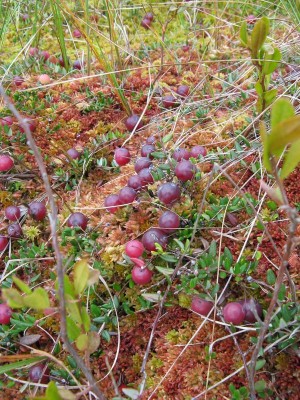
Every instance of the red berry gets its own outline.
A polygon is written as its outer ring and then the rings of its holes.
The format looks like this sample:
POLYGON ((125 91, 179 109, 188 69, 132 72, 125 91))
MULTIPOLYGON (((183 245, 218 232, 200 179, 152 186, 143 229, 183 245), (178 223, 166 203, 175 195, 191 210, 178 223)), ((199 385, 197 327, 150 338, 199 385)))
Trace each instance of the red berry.
POLYGON ((29 50, 29 55, 33 57, 38 55, 38 49, 35 47, 31 47, 29 50))
POLYGON ((134 114, 132 115, 126 119, 125 124, 126 128, 130 131, 133 131, 136 126, 138 127, 135 129, 140 129, 143 125, 142 119, 140 122, 138 122, 140 117, 139 115, 134 114))
POLYGON ((207 152, 206 148, 202 146, 198 145, 194 146, 193 146, 190 152, 190 156, 194 158, 198 158, 201 154, 201 156, 206 156, 207 152))
POLYGON ((0 252, 4 251, 6 248, 8 244, 8 240, 7 237, 1 236, 0 237, 0 252))
POLYGON ((181 47, 184 52, 188 52, 190 50, 190 46, 186 44, 187 45, 184 45, 181 47))
POLYGON ((115 213, 119 208, 118 206, 120 205, 119 196, 114 194, 107 196, 104 202, 104 205, 107 211, 111 213, 115 213))
POLYGON ((19 76, 15 76, 13 79, 14 84, 17 86, 21 86, 24 81, 24 80, 23 78, 19 76))
POLYGON ((144 285, 150 282, 152 278, 153 272, 151 271, 147 268, 143 268, 143 269, 136 265, 135 265, 132 270, 132 279, 135 283, 140 285, 144 285))
POLYGON ((80 31, 77 29, 76 28, 73 32, 73 37, 78 38, 80 38, 82 36, 80 31))
POLYGON ((134 168, 137 174, 138 173, 143 169, 146 168, 149 168, 152 164, 151 160, 147 157, 141 157, 137 159, 135 163, 134 168))
POLYGON ((18 238, 22 237, 23 233, 21 227, 19 223, 13 223, 9 225, 7 229, 8 236, 14 238, 18 238))
POLYGON ((165 108, 172 108, 176 106, 177 102, 175 97, 171 95, 167 95, 162 98, 162 103, 165 108))
POLYGON ((123 166, 129 163, 131 158, 131 156, 129 150, 126 148, 121 147, 115 150, 114 158, 116 162, 119 166, 123 166))
POLYGON ((183 148, 179 148, 175 150, 172 156, 176 161, 180 161, 184 159, 187 160, 190 158, 190 152, 187 150, 183 148))
POLYGON ((125 252, 127 256, 136 258, 140 257, 143 253, 144 251, 144 247, 141 241, 137 240, 132 240, 127 243, 125 247, 125 252))
POLYGON ((41 58, 43 58, 46 62, 50 57, 50 53, 47 51, 41 51, 41 58))
POLYGON ((154 17, 153 13, 149 12, 147 12, 144 17, 145 18, 151 20, 149 21, 153 21, 154 17))
POLYGON ((235 324, 240 324, 244 321, 246 313, 245 312, 242 305, 240 303, 236 302, 227 303, 223 310, 223 314, 225 322, 235 324))
POLYGON ((140 172, 139 170, 138 176, 140 177, 142 186, 147 186, 148 184, 152 184, 154 181, 153 176, 151 174, 151 170, 148 168, 143 168, 140 172))
POLYGON ((11 126, 13 123, 13 118, 9 116, 8 116, 1 118, 0 123, 3 126, 11 126))
POLYGON ((38 221, 42 221, 46 216, 47 214, 47 210, 45 204, 42 202, 35 201, 29 204, 29 209, 28 211, 32 218, 38 221))
POLYGON ((73 69, 81 70, 82 69, 84 64, 82 60, 75 60, 73 64, 73 69))
POLYGON ((141 178, 137 175, 133 175, 128 179, 127 186, 128 186, 136 190, 139 190, 142 186, 142 182, 141 178))
POLYGON ((41 383, 46 384, 49 382, 50 378, 49 379, 50 372, 49 368, 44 364, 39 364, 35 365, 29 369, 29 380, 32 382, 37 383, 41 383))
POLYGON ((38 81, 43 85, 49 84, 51 83, 51 79, 49 75, 47 74, 42 74, 38 77, 38 81))
POLYGON ((186 85, 181 85, 179 86, 178 86, 177 90, 177 94, 183 97, 186 97, 189 93, 189 87, 186 85))
POLYGON ((120 205, 121 204, 129 204, 133 202, 136 198, 137 194, 135 190, 132 188, 127 186, 120 190, 118 196, 120 205))
POLYGON ((167 246, 167 242, 168 240, 166 235, 160 230, 156 228, 152 228, 147 231, 144 234, 142 238, 142 242, 144 247, 147 251, 154 251, 156 250, 155 243, 157 243, 163 247, 165 249, 167 246))
POLYGON ((65 67, 65 63, 63 57, 59 57, 58 61, 61 67, 65 67))
POLYGON ((7 219, 11 221, 16 221, 20 219, 21 213, 19 207, 15 206, 11 205, 13 206, 10 206, 6 207, 5 211, 5 215, 7 219))
POLYGON ((255 323, 257 320, 253 311, 256 307, 257 316, 258 315, 261 319, 263 314, 261 305, 256 301, 252 299, 247 299, 237 302, 240 303, 242 305, 243 309, 245 312, 245 316, 244 321, 251 323, 255 323))
POLYGON ((204 316, 207 316, 213 307, 214 305, 214 303, 195 296, 192 301, 191 305, 191 309, 195 312, 204 316))
POLYGON ((9 156, 5 154, 1 154, 3 155, 0 155, 0 172, 4 172, 8 171, 14 166, 14 162, 12 158, 9 156))
POLYGON ((195 171, 195 166, 188 160, 182 160, 176 165, 175 172, 176 177, 180 180, 185 182, 186 181, 190 180, 193 178, 195 171))
POLYGON ((161 230, 166 233, 170 233, 177 229, 180 225, 180 221, 179 216, 175 213, 171 211, 165 211, 160 217, 158 223, 159 227, 163 229, 161 230))
POLYGON ((75 160, 76 159, 80 158, 81 155, 76 149, 72 148, 68 150, 67 149, 67 153, 69 157, 75 160))
POLYGON ((169 205, 175 202, 180 199, 181 193, 179 186, 174 183, 168 182, 163 184, 159 187, 157 194, 158 194, 158 196, 159 200, 166 205, 169 205))
MULTIPOLYGON (((37 126, 37 124, 35 120, 28 118, 24 118, 23 121, 27 123, 28 129, 29 129, 31 133, 35 131, 37 126)), ((25 131, 25 130, 23 126, 24 125, 19 125, 19 129, 23 134, 25 131)))
POLYGON ((67 224, 70 227, 78 227, 85 231, 87 227, 88 219, 85 215, 80 212, 75 212, 70 215, 68 219, 67 224))
POLYGON ((148 144, 146 144, 142 146, 141 151, 141 156, 144 157, 148 157, 152 159, 153 159, 153 156, 151 156, 151 153, 155 152, 155 150, 156 150, 154 145, 148 144))
POLYGON ((12 311, 10 307, 5 303, 1 303, 3 304, 0 304, 0 323, 1 325, 5 325, 10 323, 11 315, 12 315, 12 311))
POLYGON ((28 19, 29 19, 29 14, 25 13, 21 15, 21 16, 24 22, 25 21, 28 19))
POLYGON ((151 20, 144 17, 141 22, 141 26, 146 29, 149 29, 151 24, 151 20))
POLYGON ((53 55, 50 55, 49 59, 48 59, 50 63, 52 63, 56 65, 59 64, 59 59, 56 59, 58 58, 53 55))

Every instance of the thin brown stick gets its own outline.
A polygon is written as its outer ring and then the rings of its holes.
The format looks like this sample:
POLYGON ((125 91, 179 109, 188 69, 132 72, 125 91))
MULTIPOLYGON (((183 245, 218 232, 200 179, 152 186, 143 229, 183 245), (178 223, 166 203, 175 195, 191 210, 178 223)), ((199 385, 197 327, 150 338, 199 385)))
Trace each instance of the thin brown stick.
POLYGON ((56 204, 51 186, 44 162, 40 152, 36 145, 28 125, 26 121, 17 110, 7 95, 2 85, 0 85, 0 94, 3 98, 8 108, 14 115, 17 119, 19 123, 23 128, 27 138, 27 143, 33 152, 34 156, 39 168, 49 202, 50 210, 49 217, 52 240, 52 245, 54 250, 56 261, 56 267, 58 282, 58 289, 59 305, 61 326, 60 327, 60 333, 65 346, 67 350, 73 357, 77 365, 83 373, 88 381, 91 387, 100 400, 105 400, 104 396, 98 387, 96 382, 91 372, 86 366, 77 352, 69 340, 67 335, 66 312, 66 304, 64 286, 64 271, 62 255, 60 251, 58 238, 56 230, 57 222, 57 209, 56 204))

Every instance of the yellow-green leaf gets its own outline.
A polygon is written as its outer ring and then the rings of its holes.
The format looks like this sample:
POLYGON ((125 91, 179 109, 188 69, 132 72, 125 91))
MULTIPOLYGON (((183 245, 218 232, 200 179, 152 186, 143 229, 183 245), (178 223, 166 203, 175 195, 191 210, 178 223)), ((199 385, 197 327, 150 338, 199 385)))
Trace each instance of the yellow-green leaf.
POLYGON ((276 101, 273 105, 271 111, 271 127, 272 129, 278 124, 286 119, 287 119, 294 116, 295 112, 293 107, 289 100, 285 99, 286 98, 281 98, 276 101))
POLYGON ((278 48, 275 48, 273 53, 272 54, 266 53, 265 55, 265 59, 263 63, 263 67, 262 70, 263 74, 268 75, 274 72, 276 69, 281 59, 281 54, 278 48))
POLYGON ((74 321, 81 325, 82 323, 81 315, 79 307, 78 302, 68 295, 66 295, 66 306, 67 310, 71 317, 74 321))
POLYGON ((56 385, 52 380, 48 385, 47 389, 46 390, 46 399, 49 400, 63 400, 59 393, 58 389, 56 385))
POLYGON ((277 89, 272 89, 264 93, 265 105, 267 107, 273 102, 277 94, 277 89))
POLYGON ((266 169, 270 172, 272 168, 271 169, 271 165, 269 157, 269 150, 268 137, 266 129, 266 126, 264 122, 260 122, 260 135, 263 146, 263 163, 266 169))
POLYGON ((89 271, 89 275, 87 283, 88 286, 94 285, 94 284, 98 283, 99 279, 100 271, 95 269, 91 269, 90 267, 89 271))
POLYGON ((27 295, 23 297, 24 304, 28 307, 30 307, 37 310, 43 310, 49 307, 50 307, 50 303, 49 299, 48 294, 45 289, 41 288, 36 288, 32 293, 27 295))
POLYGON ((281 122, 275 125, 275 126, 272 130, 268 140, 269 144, 269 151, 273 154, 277 155, 281 153, 286 145, 291 144, 300 139, 300 115, 296 115, 281 122))
POLYGON ((259 58, 258 57, 258 52, 264 43, 269 32, 269 21, 267 17, 263 17, 259 21, 258 20, 254 26, 251 37, 251 55, 253 59, 259 58))
POLYGON ((245 21, 243 21, 240 28, 240 39, 242 44, 246 47, 247 47, 248 43, 247 25, 247 22, 245 21))
POLYGON ((2 295, 3 299, 7 301, 8 305, 12 308, 20 308, 24 307, 24 302, 23 298, 17 290, 12 288, 13 289, 2 289, 2 295))
POLYGON ((23 293, 30 294, 31 292, 31 290, 29 286, 21 280, 15 276, 13 276, 12 279, 15 284, 23 293))
POLYGON ((83 260, 78 261, 74 266, 74 285, 75 293, 78 295, 82 293, 86 287, 89 276, 89 269, 87 261, 83 259, 83 260))
POLYGON ((91 354, 97 350, 100 344, 100 336, 97 332, 93 331, 92 331, 88 333, 88 352, 91 354))
POLYGON ((88 347, 88 338, 87 334, 80 334, 76 340, 76 345, 79 351, 85 351, 88 347))
POLYGON ((88 313, 86 309, 84 308, 86 307, 81 307, 81 313, 82 323, 85 330, 87 333, 90 329, 90 318, 88 313))
POLYGON ((296 167, 300 161, 300 140, 298 140, 291 145, 286 155, 280 175, 282 179, 285 179, 296 167))
POLYGON ((74 321, 70 316, 67 316, 66 320, 67 324, 67 333, 70 340, 72 341, 76 340, 79 335, 80 335, 81 331, 77 324, 74 321))

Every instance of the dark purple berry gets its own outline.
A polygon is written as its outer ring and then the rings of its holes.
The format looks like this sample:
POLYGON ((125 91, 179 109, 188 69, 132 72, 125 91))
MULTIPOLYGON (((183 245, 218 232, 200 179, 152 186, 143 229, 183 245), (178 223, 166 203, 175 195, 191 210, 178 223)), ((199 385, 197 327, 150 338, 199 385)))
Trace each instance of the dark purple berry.
POLYGON ((162 231, 168 233, 170 233, 179 228, 180 224, 180 220, 179 216, 175 213, 171 211, 165 211, 160 217, 158 223, 159 227, 162 228, 162 231))
POLYGON ((151 160, 147 157, 141 157, 137 159, 135 163, 134 168, 137 174, 138 173, 143 169, 146 168, 149 168, 152 164, 151 160))
POLYGON ((142 181, 139 175, 133 175, 128 179, 127 186, 128 186, 136 190, 139 190, 142 186, 142 181))
POLYGON ((169 205, 179 200, 181 195, 181 192, 179 186, 174 183, 168 182, 163 184, 159 187, 159 188, 157 193, 158 195, 159 200, 166 205, 169 205))
POLYGON ((107 211, 111 213, 115 213, 119 208, 120 203, 119 196, 114 194, 107 196, 104 202, 104 205, 107 211))

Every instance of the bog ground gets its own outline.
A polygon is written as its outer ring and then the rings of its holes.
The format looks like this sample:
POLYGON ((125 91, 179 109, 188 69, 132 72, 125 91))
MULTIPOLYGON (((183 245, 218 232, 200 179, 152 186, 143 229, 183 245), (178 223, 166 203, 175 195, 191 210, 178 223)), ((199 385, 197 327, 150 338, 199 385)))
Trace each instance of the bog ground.
POLYGON ((300 256, 300 187, 299 183, 300 139, 299 93, 300 1, 138 1, 132 0, 31 1, 2 0, 0 4, 1 35, 0 140, 0 263, 1 270, 0 331, 0 386, 2 399, 34 399, 57 400, 97 399, 234 400, 247 399, 298 400, 300 386, 299 350, 300 328, 299 284, 300 256))

